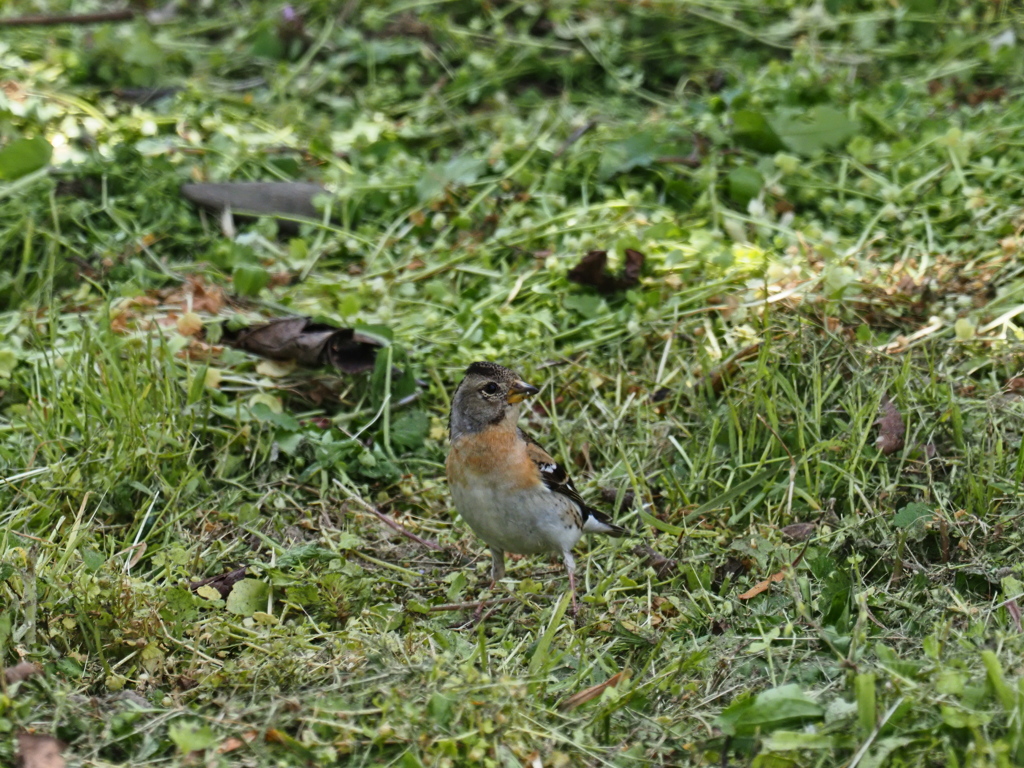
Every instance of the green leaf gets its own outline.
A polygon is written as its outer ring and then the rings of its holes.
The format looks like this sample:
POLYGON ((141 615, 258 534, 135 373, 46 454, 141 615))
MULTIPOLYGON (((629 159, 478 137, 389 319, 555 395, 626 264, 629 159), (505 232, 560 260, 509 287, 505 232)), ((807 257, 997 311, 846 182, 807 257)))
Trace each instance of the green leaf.
POLYGON ((350 550, 354 550, 362 547, 365 543, 360 537, 354 534, 346 532, 341 532, 336 538, 334 543, 339 550, 343 551, 350 550))
POLYGON ((12 181, 46 166, 50 161, 52 154, 52 146, 44 137, 35 137, 30 139, 22 138, 13 140, 0 151, 0 180, 12 181))
POLYGON ((755 169, 749 166, 739 166, 731 170, 727 177, 728 193, 731 199, 739 205, 745 208, 751 199, 755 198, 760 193, 765 181, 762 175, 755 169))
POLYGON ((686 529, 682 527, 669 524, 655 517, 640 507, 638 512, 641 519, 644 523, 651 526, 656 529, 673 536, 681 536, 686 533, 686 529))
POLYGON ((414 449, 422 446, 429 432, 430 423, 428 415, 422 411, 417 410, 400 414, 391 424, 390 438, 393 445, 409 449, 414 449))
POLYGON ((420 202, 427 202, 441 195, 451 184, 467 185, 477 180, 486 168, 485 159, 464 155, 452 159, 446 162, 432 165, 426 169, 416 185, 417 196, 420 202))
POLYGON ((784 149, 784 144, 767 119, 762 113, 751 110, 740 110, 733 114, 733 138, 740 145, 759 152, 771 153, 784 149))
POLYGON ((445 726, 449 723, 452 717, 455 701, 452 697, 436 692, 431 695, 428 704, 428 710, 432 718, 438 725, 445 726))
POLYGON ((567 590, 564 594, 552 613, 548 626, 539 640, 529 663, 529 675, 538 676, 544 669, 548 661, 551 644, 560 626, 571 599, 571 592, 567 590))
POLYGON ((892 525, 899 529, 906 529, 910 528, 923 519, 932 517, 934 513, 933 509, 930 505, 920 502, 915 502, 905 506, 896 513, 892 519, 892 525))
POLYGON ((745 494, 752 489, 765 483, 774 474, 771 468, 763 470, 754 476, 733 486, 723 493, 701 505, 696 509, 686 514, 684 520, 688 521, 713 511, 723 508, 734 499, 745 494))
POLYGON ((831 106, 821 105, 807 110, 781 110, 769 120, 770 126, 788 149, 803 155, 812 155, 820 151, 837 147, 843 144, 858 131, 858 125, 843 112, 831 106))
POLYGON ((877 711, 875 681, 875 676, 871 673, 862 673, 855 676, 854 683, 857 705, 858 721, 862 737, 870 734, 876 726, 877 720, 877 711))
POLYGON ((271 423, 289 432, 297 432, 301 427, 298 421, 291 415, 283 412, 279 413, 274 412, 268 405, 263 402, 257 402, 251 406, 250 410, 253 416, 259 421, 265 423, 271 423))
POLYGON ((261 290, 270 283, 270 275, 268 271, 260 266, 248 264, 238 264, 233 268, 232 279, 236 293, 243 296, 257 296, 261 290))
POLYGON ((1016 709, 1016 696, 1012 688, 1007 682, 997 655, 992 650, 983 650, 980 655, 986 670, 988 680, 1001 704, 1008 714, 1013 714, 1016 709))
POLYGON ((320 600, 320 594, 316 586, 312 584, 305 584, 303 585, 293 585, 285 588, 285 594, 288 601, 297 605, 316 605, 320 600))
POLYGON ((393 341, 394 335, 392 329, 387 326, 378 324, 364 324, 356 323, 353 327, 356 332, 378 342, 382 346, 389 346, 393 341))
POLYGON ((563 299, 563 304, 566 308, 574 310, 586 319, 593 319, 602 313, 602 309, 606 306, 603 298, 593 294, 588 294, 581 293, 577 294, 568 294, 563 299))
POLYGON ((232 279, 235 291, 238 295, 254 297, 258 295, 260 291, 270 283, 270 274, 266 269, 259 265, 247 263, 239 263, 232 269, 232 279))
POLYGON ((208 724, 191 721, 183 721, 179 720, 171 724, 168 729, 168 736, 182 754, 186 754, 196 751, 204 750, 215 745, 219 739, 208 724))
POLYGON ((257 57, 275 60, 283 59, 285 55, 285 47, 276 30, 271 22, 267 21, 257 26, 252 36, 251 49, 253 55, 257 57))
POLYGON ((19 360, 18 356, 12 349, 0 349, 0 378, 10 378, 19 360))
POLYGON ((800 690, 796 684, 789 684, 763 692, 753 697, 749 697, 734 703, 725 709, 714 723, 728 735, 751 735, 759 733, 768 733, 787 726, 820 719, 824 714, 824 709, 800 690))
POLYGON ((765 739, 762 745, 763 750, 767 752, 780 752, 812 749, 821 750, 837 748, 837 734, 809 733, 779 730, 772 734, 765 739))
POLYGON ((186 402, 190 405, 199 401, 202 397, 204 393, 207 374, 210 366, 204 364, 200 366, 195 370, 190 384, 186 402))
POLYGON ((372 400, 375 407, 379 407, 384 401, 387 391, 387 384, 390 377, 390 390, 392 401, 401 400, 416 391, 416 381, 412 369, 408 367, 406 353, 402 347, 394 345, 381 350, 376 356, 374 370, 370 377, 370 391, 372 400))
POLYGON ((249 616, 258 611, 266 611, 270 586, 258 579, 246 578, 237 582, 233 587, 227 598, 226 607, 229 612, 244 616, 249 616))
POLYGON ((940 709, 943 722, 949 727, 958 729, 963 728, 977 729, 989 722, 991 715, 987 713, 975 712, 971 712, 951 706, 941 705, 940 709))
POLYGON ((653 163, 660 152, 658 140, 649 132, 641 131, 621 141, 610 143, 603 148, 599 165, 598 173, 600 178, 608 178, 615 174, 625 172, 637 167, 646 167, 653 163))
POLYGON ((302 432, 292 431, 281 431, 275 436, 275 440, 280 450, 288 456, 295 456, 301 444, 305 441, 306 437, 302 432))

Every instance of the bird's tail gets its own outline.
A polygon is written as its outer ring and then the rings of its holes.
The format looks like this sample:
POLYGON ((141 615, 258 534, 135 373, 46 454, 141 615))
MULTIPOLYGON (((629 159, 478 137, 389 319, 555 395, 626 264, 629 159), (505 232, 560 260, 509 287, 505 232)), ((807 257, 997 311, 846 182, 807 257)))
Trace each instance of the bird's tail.
POLYGON ((598 533, 608 535, 614 537, 621 537, 626 535, 630 532, 622 527, 613 523, 608 515, 595 509, 589 507, 586 509, 587 515, 583 525, 583 532, 588 533, 598 533))

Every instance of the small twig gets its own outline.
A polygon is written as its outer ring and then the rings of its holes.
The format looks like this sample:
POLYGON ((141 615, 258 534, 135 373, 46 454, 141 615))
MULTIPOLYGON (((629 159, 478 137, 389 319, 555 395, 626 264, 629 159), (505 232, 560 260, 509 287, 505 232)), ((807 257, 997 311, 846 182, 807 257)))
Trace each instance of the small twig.
POLYGON ((444 604, 430 607, 428 611, 433 612, 455 611, 484 606, 495 606, 512 602, 516 602, 518 598, 512 597, 506 597, 504 598, 482 601, 473 601, 457 603, 444 604))
POLYGON ((246 577, 247 573, 247 566, 243 566, 228 572, 219 574, 194 582, 190 582, 189 587, 191 591, 195 592, 200 588, 207 585, 211 586, 218 591, 223 599, 227 598, 235 583, 246 577))
POLYGON ((435 542, 423 538, 413 533, 402 526, 389 516, 381 512, 374 506, 369 504, 336 479, 335 483, 345 491, 349 499, 355 502, 374 515, 387 525, 401 534, 434 551, 444 551, 443 547, 435 542))
POLYGON ((651 567, 659 578, 667 578, 676 570, 677 564, 674 559, 668 558, 655 550, 647 544, 640 544, 632 550, 633 554, 641 558, 645 566, 651 567))
POLYGON ((10 27, 25 26, 52 26, 65 24, 82 25, 133 20, 136 14, 134 10, 126 9, 125 10, 84 14, 61 14, 49 15, 45 14, 29 15, 7 18, 0 18, 0 26, 10 27))
POLYGON ((776 431, 761 414, 756 414, 758 419, 772 434, 788 455, 790 464, 789 483, 787 492, 786 511, 787 518, 791 514, 793 497, 795 486, 795 482, 797 471, 797 464, 792 454, 785 443, 776 431))
POLYGON ((596 120, 591 120, 583 126, 579 127, 569 136, 558 150, 553 155, 554 158, 559 158, 588 132, 595 128, 598 124, 596 120))
POLYGON ((369 510, 387 525, 401 534, 422 545, 435 551, 444 551, 443 547, 435 542, 423 538, 413 533, 402 526, 386 514, 371 506, 369 510))

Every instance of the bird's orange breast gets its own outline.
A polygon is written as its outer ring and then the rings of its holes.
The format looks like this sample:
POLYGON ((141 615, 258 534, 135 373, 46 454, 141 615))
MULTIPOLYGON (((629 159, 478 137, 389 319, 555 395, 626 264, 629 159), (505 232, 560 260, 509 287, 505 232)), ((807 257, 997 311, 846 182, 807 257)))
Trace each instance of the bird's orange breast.
POLYGON ((477 483, 507 487, 510 491, 529 488, 541 483, 538 469, 526 452, 526 445, 513 430, 503 429, 498 425, 478 432, 461 436, 453 442, 446 461, 446 469, 449 483, 463 486, 477 483))

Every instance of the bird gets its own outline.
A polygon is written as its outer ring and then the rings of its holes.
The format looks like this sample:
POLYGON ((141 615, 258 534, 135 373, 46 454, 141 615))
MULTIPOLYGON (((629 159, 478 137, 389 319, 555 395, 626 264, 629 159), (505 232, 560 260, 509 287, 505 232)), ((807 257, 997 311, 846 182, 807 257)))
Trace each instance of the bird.
POLYGON ((551 552, 560 555, 568 575, 574 616, 578 610, 576 599, 575 561, 571 550, 585 532, 621 537, 627 534, 627 529, 613 523, 608 515, 587 505, 563 466, 518 426, 523 401, 541 390, 525 382, 515 371, 492 362, 474 362, 468 367, 452 398, 449 420, 449 451, 446 462, 446 474, 457 513, 490 548, 492 585, 505 577, 505 553, 532 554, 551 552))

